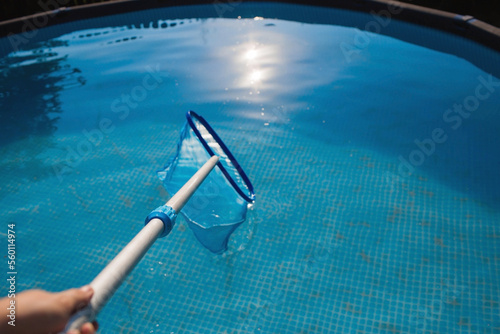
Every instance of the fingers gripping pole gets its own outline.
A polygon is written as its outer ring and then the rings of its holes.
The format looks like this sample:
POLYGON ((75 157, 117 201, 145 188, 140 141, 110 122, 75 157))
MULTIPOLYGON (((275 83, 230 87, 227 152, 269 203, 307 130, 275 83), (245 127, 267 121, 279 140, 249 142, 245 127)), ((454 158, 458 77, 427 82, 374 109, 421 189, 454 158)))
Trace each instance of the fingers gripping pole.
POLYGON ((88 306, 73 316, 68 323, 67 331, 73 329, 80 329, 84 323, 94 320, 99 312, 130 272, 140 260, 158 237, 159 234, 163 232, 164 228, 164 223, 159 219, 153 219, 150 223, 145 226, 129 243, 96 277, 90 284, 94 291, 94 294, 88 306))
POLYGON ((219 159, 217 156, 212 156, 170 200, 166 204, 154 210, 146 219, 146 225, 114 259, 102 270, 90 284, 94 290, 94 294, 88 306, 74 315, 70 320, 63 334, 72 329, 79 329, 84 323, 95 320, 97 315, 124 280, 137 264, 158 237, 164 237, 171 231, 178 213, 216 165, 219 159))

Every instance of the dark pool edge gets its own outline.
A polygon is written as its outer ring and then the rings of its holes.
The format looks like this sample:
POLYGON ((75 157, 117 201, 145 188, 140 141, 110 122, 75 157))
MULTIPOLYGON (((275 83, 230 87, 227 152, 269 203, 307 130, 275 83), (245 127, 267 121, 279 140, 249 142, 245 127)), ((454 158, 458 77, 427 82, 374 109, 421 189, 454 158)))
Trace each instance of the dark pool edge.
MULTIPOLYGON (((385 0, 333 0, 329 1, 319 0, 313 1, 297 0, 287 1, 277 0, 277 2, 327 7, 346 9, 376 14, 389 13, 393 18, 432 28, 441 30, 467 38, 500 52, 500 29, 487 23, 466 15, 461 15, 411 4, 385 0)), ((215 6, 233 6, 241 2, 254 2, 256 1, 236 0, 221 1, 207 0, 169 1, 161 0, 119 0, 115 1, 72 7, 61 7, 52 11, 0 22, 0 37, 5 37, 12 34, 17 34, 25 32, 33 26, 37 28, 64 23, 77 20, 124 13, 141 10, 172 6, 206 4, 211 4, 215 6), (26 22, 31 22, 31 26, 26 22)))
MULTIPOLYGON (((388 14, 392 18, 448 32, 472 40, 499 52, 500 52, 500 29, 485 22, 478 20, 471 16, 457 14, 411 4, 385 0, 314 0, 310 1, 300 0, 285 1, 279 0, 273 2, 346 9, 379 15, 388 14)), ((119 0, 115 1, 71 7, 61 7, 47 12, 0 22, 0 38, 15 34, 29 33, 34 29, 85 19, 125 13, 142 10, 165 7, 207 4, 224 8, 228 6, 235 6, 242 2, 264 2, 262 1, 232 0, 197 0, 177 1, 155 0, 119 0)))
POLYGON ((448 32, 479 43, 496 51, 500 52, 500 28, 494 26, 479 20, 469 15, 462 15, 454 13, 396 1, 388 0, 335 0, 329 1, 315 0, 311 1, 295 0, 290 1, 276 0, 275 2, 289 3, 327 7, 359 11, 375 15, 380 14, 387 14, 392 18, 422 26, 448 32))

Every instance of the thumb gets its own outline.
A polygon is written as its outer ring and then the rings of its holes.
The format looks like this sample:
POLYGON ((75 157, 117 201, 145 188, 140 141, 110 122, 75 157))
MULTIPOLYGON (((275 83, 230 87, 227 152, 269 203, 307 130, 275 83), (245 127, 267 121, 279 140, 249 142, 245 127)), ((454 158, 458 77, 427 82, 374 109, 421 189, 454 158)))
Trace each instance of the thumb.
POLYGON ((86 306, 90 301, 94 292, 90 285, 87 285, 77 289, 70 289, 63 292, 61 294, 62 299, 66 305, 67 310, 71 310, 71 314, 72 314, 86 306))

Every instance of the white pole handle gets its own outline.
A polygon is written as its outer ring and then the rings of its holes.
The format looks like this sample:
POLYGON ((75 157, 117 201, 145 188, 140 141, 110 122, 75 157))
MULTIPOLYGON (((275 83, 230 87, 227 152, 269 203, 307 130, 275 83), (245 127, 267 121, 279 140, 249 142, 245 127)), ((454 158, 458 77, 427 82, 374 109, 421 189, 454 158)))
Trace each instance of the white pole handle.
MULTIPOLYGON (((147 224, 129 243, 95 278, 90 284, 94 291, 94 294, 88 306, 75 314, 70 320, 62 334, 72 329, 79 329, 84 323, 94 321, 97 315, 128 275, 142 258, 147 251, 160 235, 166 235, 170 230, 165 233, 167 227, 162 219, 158 218, 152 218, 147 224)), ((165 205, 173 211, 170 221, 173 226, 175 218, 178 213, 216 165, 219 160, 218 156, 212 156, 190 179, 165 205)))
POLYGON ((212 156, 190 179, 166 204, 168 206, 172 208, 177 213, 179 212, 199 186, 205 179, 215 166, 219 160, 219 156, 212 156))

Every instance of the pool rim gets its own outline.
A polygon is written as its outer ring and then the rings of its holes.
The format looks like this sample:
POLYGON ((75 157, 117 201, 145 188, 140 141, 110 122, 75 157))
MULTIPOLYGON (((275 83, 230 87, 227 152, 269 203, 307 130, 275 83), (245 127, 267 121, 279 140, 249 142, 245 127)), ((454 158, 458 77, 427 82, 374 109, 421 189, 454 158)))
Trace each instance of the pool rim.
MULTIPOLYGON (((285 1, 281 0, 275 0, 274 3, 301 5, 342 9, 368 13, 375 17, 382 13, 389 14, 389 18, 411 23, 423 27, 431 28, 454 34, 466 39, 474 41, 500 53, 500 28, 492 25, 468 15, 463 15, 406 3, 387 0, 373 0, 369 1, 363 0, 314 0, 310 1, 300 0, 285 1)), ((212 0, 163 1, 159 0, 117 0, 113 1, 70 7, 62 6, 53 10, 0 22, 0 38, 29 32, 46 27, 74 21, 127 13, 144 10, 168 7, 200 5, 211 5, 216 6, 217 3, 212 0), (39 22, 36 20, 44 20, 43 24, 38 25, 32 22, 39 22), (36 29, 27 31, 30 26, 36 29)), ((239 4, 244 2, 255 3, 271 3, 266 1, 229 0, 220 2, 221 5, 239 4)), ((362 30, 368 30, 363 27, 357 27, 362 30)))

